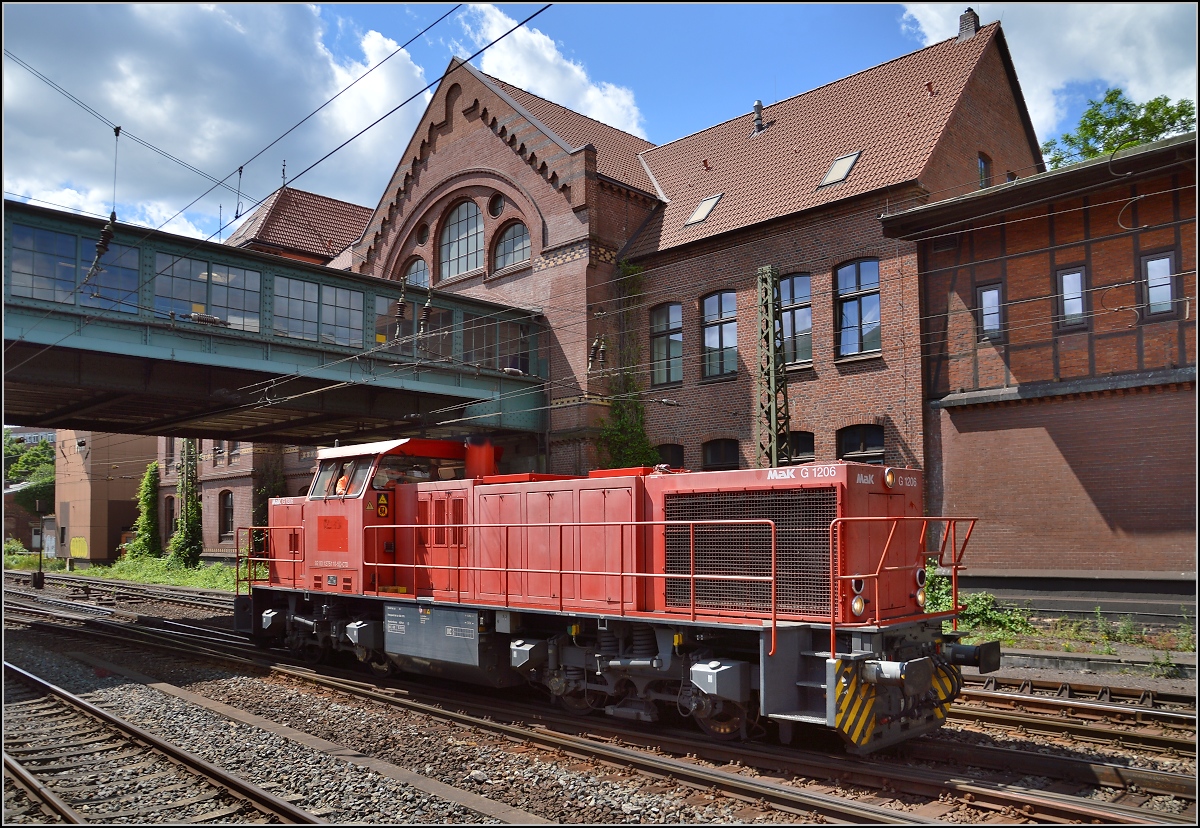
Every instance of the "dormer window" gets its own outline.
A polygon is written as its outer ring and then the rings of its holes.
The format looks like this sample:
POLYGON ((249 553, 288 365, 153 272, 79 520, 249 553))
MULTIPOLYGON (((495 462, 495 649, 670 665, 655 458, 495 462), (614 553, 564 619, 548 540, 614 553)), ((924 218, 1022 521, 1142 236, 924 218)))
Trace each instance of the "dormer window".
POLYGON ((685 224, 685 226, 702 222, 706 219, 723 195, 723 193, 705 198, 695 209, 685 224))
POLYGON ((842 181, 846 179, 859 158, 861 151, 856 152, 837 158, 832 164, 828 172, 821 182, 819 186, 824 186, 842 181))

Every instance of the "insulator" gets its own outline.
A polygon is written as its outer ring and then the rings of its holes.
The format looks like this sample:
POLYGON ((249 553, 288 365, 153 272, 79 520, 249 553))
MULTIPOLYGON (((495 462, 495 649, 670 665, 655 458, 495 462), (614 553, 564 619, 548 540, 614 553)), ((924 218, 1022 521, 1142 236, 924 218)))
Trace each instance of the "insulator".
POLYGON ((421 325, 424 327, 430 321, 432 314, 432 310, 431 306, 427 304, 428 305, 423 306, 421 311, 420 318, 421 325))
POLYGON ((397 302, 397 304, 394 316, 397 321, 403 321, 406 317, 406 305, 403 301, 397 302))
POLYGON ((600 368, 603 369, 605 365, 606 357, 606 345, 602 342, 599 349, 598 354, 598 363, 600 368))

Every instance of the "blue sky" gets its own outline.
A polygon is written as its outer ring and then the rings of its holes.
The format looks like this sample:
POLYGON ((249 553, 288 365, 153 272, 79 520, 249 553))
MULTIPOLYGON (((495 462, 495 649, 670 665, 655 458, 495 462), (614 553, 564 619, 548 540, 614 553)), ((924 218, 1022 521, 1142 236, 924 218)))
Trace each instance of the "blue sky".
MULTIPOLYGON (((4 47, 117 125, 219 179, 228 175, 311 111, 453 5, 89 5, 5 4, 4 47)), ((749 111, 755 98, 771 104, 954 35, 964 5, 564 4, 553 6, 474 61, 486 72, 656 143, 668 142, 749 111)), ((1139 102, 1157 95, 1196 97, 1196 6, 1192 4, 984 4, 974 5, 984 23, 1001 20, 1040 141, 1072 127, 1089 99, 1118 84, 1139 102)), ((540 4, 465 5, 243 170, 240 201, 246 209, 279 185, 285 159, 289 179, 438 76, 454 55, 466 56, 539 8, 540 4)), ((4 191, 92 213, 107 213, 112 205, 113 131, 5 56, 4 72, 4 191)), ((425 105, 421 96, 296 182, 295 186, 374 207, 425 105)), ((123 137, 118 155, 117 210, 120 219, 158 227, 203 193, 211 183, 123 137)), ((227 221, 239 199, 235 191, 214 190, 166 225, 170 231, 201 236, 216 232, 218 211, 227 221)))

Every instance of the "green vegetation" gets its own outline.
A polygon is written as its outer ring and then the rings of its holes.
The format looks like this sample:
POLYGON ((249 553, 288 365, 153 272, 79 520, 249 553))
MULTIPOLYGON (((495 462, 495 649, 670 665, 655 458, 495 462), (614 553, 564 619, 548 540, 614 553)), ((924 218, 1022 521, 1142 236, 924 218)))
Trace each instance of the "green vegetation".
POLYGON ((21 489, 13 495, 14 502, 31 515, 43 515, 54 511, 55 471, 55 456, 54 447, 44 439, 33 446, 12 435, 11 430, 5 430, 3 448, 4 472, 5 479, 13 483, 27 482, 32 484, 21 489))
POLYGON ((194 569, 199 566, 200 557, 203 551, 203 538, 200 494, 197 479, 197 461, 198 453, 197 440, 188 438, 182 441, 181 464, 177 493, 181 511, 178 526, 168 544, 170 562, 175 568, 194 569))
POLYGON ((1132 102, 1118 86, 1107 90, 1101 100, 1091 100, 1074 132, 1068 132, 1043 144, 1041 150, 1047 164, 1051 169, 1079 161, 1106 155, 1125 147, 1146 143, 1195 129, 1196 123, 1194 102, 1183 98, 1172 105, 1168 96, 1160 96, 1140 105, 1132 102))
MULTIPOLYGON (((16 570, 38 570, 38 555, 30 553, 18 554, 10 553, 8 543, 6 541, 4 555, 4 568, 16 570)), ((42 571, 64 571, 66 567, 66 561, 62 558, 54 558, 42 557, 42 571)))
POLYGON ((158 502, 159 474, 157 462, 151 462, 147 467, 139 488, 137 496, 139 515, 134 525, 134 538, 126 545, 125 558, 153 557, 157 558, 162 557, 163 551, 160 539, 160 531, 158 515, 158 502))
POLYGON ((640 396, 642 389, 635 367, 641 358, 637 337, 630 322, 630 307, 640 299, 642 291, 642 267, 620 262, 615 287, 617 296, 618 354, 618 367, 609 384, 610 410, 601 426, 598 441, 603 468, 623 468, 657 465, 660 461, 659 453, 650 443, 645 426, 645 407, 640 396))
MULTIPOLYGON (((959 595, 964 607, 959 616, 959 629, 965 633, 964 641, 970 643, 998 639, 1007 647, 1118 655, 1118 645, 1167 652, 1166 661, 1154 667, 1155 674, 1177 673, 1177 665, 1169 665, 1169 652, 1196 652, 1194 625, 1183 607, 1185 622, 1174 629, 1152 629, 1138 626, 1132 616, 1126 615, 1114 622, 1105 617, 1098 605, 1090 618, 1059 618, 1052 621, 1034 621, 1028 608, 1004 605, 988 592, 973 592, 959 595)), ((938 574, 933 564, 927 567, 926 607, 929 612, 945 612, 951 609, 951 583, 949 577, 938 574)))
POLYGON ((235 584, 235 572, 233 568, 224 564, 199 565, 194 567, 184 567, 174 563, 170 557, 162 558, 145 557, 135 558, 123 557, 111 566, 93 566, 75 573, 81 576, 125 580, 140 583, 227 590, 233 591, 235 584))

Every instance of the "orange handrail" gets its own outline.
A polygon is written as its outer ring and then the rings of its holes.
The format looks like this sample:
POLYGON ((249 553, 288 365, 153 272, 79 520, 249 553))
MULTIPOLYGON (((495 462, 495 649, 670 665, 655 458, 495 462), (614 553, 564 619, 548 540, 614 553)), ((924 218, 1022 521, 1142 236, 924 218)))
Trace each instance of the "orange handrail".
MULTIPOLYGON (((882 572, 914 568, 910 566, 884 566, 900 521, 921 521, 921 544, 926 544, 926 534, 930 523, 946 523, 948 529, 944 532, 938 554, 938 567, 946 567, 944 560, 948 540, 953 553, 949 567, 951 571, 953 628, 957 630, 957 613, 962 609, 958 602, 958 573, 963 555, 978 518, 972 517, 889 516, 884 517, 837 517, 830 524, 830 659, 836 656, 836 631, 841 593, 838 582, 853 580, 871 581, 875 606, 880 607, 879 589, 882 572), (839 531, 842 525, 854 522, 890 522, 889 534, 872 573, 837 574, 836 562, 841 560, 840 552, 843 547, 844 534, 839 531), (957 524, 964 521, 970 522, 960 547, 957 542, 957 524)), ((859 626, 878 622, 880 618, 867 616, 863 621, 843 623, 843 626, 859 626)), ((923 566, 931 555, 926 551, 920 558, 918 565, 923 566)), ((923 613, 922 617, 930 618, 950 613, 923 613)))

